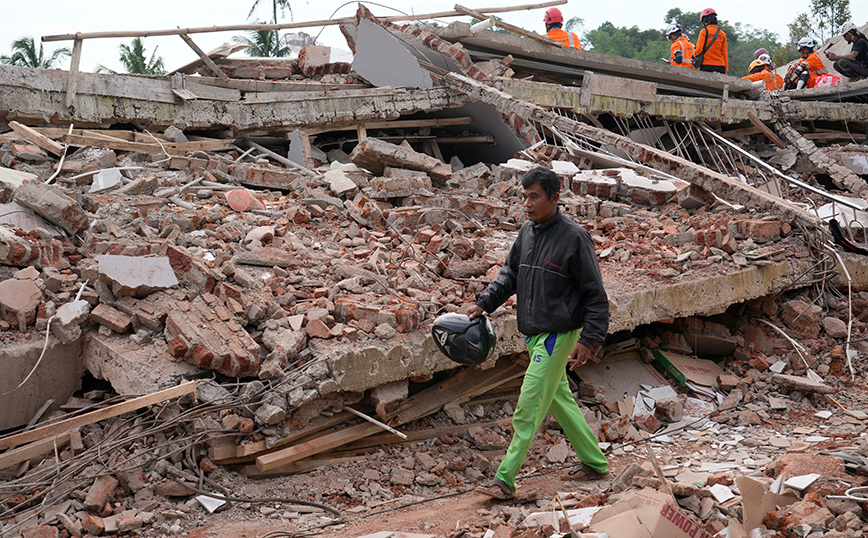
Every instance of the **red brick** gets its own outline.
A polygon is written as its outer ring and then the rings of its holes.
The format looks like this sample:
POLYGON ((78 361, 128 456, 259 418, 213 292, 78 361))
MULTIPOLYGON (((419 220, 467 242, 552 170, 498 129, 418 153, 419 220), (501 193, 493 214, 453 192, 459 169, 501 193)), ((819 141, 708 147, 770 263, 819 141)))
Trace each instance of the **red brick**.
POLYGON ((781 236, 781 225, 780 221, 770 221, 755 219, 750 219, 739 222, 739 230, 744 236, 749 237, 760 243, 776 239, 781 236))
POLYGON ((45 525, 33 527, 23 530, 21 533, 21 538, 58 538, 60 535, 57 527, 45 525))
POLYGON ((318 319, 309 320, 306 326, 306 332, 310 337, 328 339, 332 337, 331 331, 325 323, 318 319))
POLYGON ((104 304, 100 304, 90 312, 90 319, 109 328, 114 332, 122 334, 127 332, 131 328, 132 319, 130 316, 116 309, 104 304))
POLYGON ((104 523, 103 518, 96 516, 88 516, 82 523, 82 527, 88 534, 95 535, 101 535, 105 531, 105 527, 104 523))
POLYGON ((109 500, 114 490, 118 485, 118 481, 113 477, 109 475, 97 477, 89 490, 85 499, 84 504, 85 508, 94 512, 100 512, 109 500))

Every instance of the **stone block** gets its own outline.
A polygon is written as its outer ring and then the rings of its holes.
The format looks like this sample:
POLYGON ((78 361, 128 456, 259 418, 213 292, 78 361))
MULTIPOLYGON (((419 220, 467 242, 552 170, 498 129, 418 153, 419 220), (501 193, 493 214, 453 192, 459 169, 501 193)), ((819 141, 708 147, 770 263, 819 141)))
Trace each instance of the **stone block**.
POLYGON ((738 222, 738 231, 744 237, 753 239, 756 243, 762 243, 778 239, 781 234, 781 221, 772 220, 774 221, 755 219, 749 219, 738 222))
POLYGON ((844 339, 847 335, 847 324, 843 321, 837 318, 831 317, 825 317, 822 321, 822 325, 827 334, 831 337, 837 339, 844 339))
POLYGON ((113 331, 120 334, 126 333, 131 328, 132 319, 129 315, 116 309, 104 304, 99 304, 90 314, 90 319, 102 325, 107 327, 113 331))
POLYGON ((35 180, 25 180, 17 190, 15 196, 15 202, 31 209, 50 222, 62 228, 69 233, 74 235, 86 229, 89 225, 89 220, 85 212, 78 202, 68 196, 58 187, 35 180))
MULTIPOLYGON (((20 230, 11 230, 5 227, 0 227, 0 264, 11 266, 34 266, 39 268, 48 267, 65 268, 70 264, 65 257, 63 245, 58 239, 44 239, 33 233, 27 234, 20 230)), ((5 212, 6 208, 15 211, 12 207, 22 207, 15 204, 11 204, 4 207, 0 204, 0 213, 5 212)))
POLYGON ((392 198, 402 198, 417 195, 430 195, 432 187, 431 180, 427 175, 422 174, 414 177, 396 178, 390 178, 380 177, 372 179, 371 184, 373 190, 369 196, 374 199, 384 200, 392 198))
POLYGON ((111 286, 112 291, 115 297, 127 296, 144 297, 156 291, 168 289, 178 285, 178 281, 173 270, 168 257, 138 257, 118 255, 102 255, 97 258, 99 264, 98 268, 100 279, 111 286))
POLYGON ((43 299, 42 292, 33 280, 26 280, 8 279, 0 283, 0 318, 12 326, 17 326, 20 331, 25 331, 27 326, 34 323, 38 307, 43 299))
POLYGON ((96 516, 89 516, 84 520, 82 522, 82 529, 89 534, 97 536, 103 534, 105 531, 105 525, 102 517, 96 516))
POLYGON ((21 538, 59 538, 60 534, 57 527, 46 525, 37 526, 25 529, 21 533, 21 538))
MULTIPOLYGON (((306 177, 301 174, 288 169, 269 166, 263 167, 250 164, 242 164, 235 167, 231 175, 242 184, 250 187, 289 190, 295 190, 293 183, 297 180, 306 177)), ((259 200, 258 204, 263 204, 259 200)), ((261 208, 264 209, 264 203, 261 208)))

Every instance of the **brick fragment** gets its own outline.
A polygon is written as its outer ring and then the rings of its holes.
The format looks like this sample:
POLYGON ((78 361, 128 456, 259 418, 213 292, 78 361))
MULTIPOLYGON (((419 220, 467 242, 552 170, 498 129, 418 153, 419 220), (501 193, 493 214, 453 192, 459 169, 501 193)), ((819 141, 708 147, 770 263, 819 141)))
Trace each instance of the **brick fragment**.
POLYGON ((119 483, 115 478, 109 475, 105 475, 96 478, 93 484, 89 490, 84 501, 85 508, 94 512, 101 512, 103 508, 110 499, 114 490, 119 483))
POLYGON ((113 331, 120 334, 126 333, 130 329, 132 322, 132 318, 123 312, 104 304, 99 304, 90 314, 91 320, 109 328, 113 331))

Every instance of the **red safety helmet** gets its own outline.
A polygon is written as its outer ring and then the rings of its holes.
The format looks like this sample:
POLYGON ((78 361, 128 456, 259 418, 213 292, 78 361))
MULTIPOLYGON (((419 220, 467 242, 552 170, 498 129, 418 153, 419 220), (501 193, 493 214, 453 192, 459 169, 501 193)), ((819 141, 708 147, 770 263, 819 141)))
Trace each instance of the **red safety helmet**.
POLYGON ((563 16, 561 11, 557 7, 553 7, 548 9, 545 13, 544 22, 547 24, 559 23, 563 23, 563 16))
POLYGON ((702 19, 709 15, 717 15, 716 11, 712 8, 706 8, 701 12, 701 16, 700 18, 702 19))

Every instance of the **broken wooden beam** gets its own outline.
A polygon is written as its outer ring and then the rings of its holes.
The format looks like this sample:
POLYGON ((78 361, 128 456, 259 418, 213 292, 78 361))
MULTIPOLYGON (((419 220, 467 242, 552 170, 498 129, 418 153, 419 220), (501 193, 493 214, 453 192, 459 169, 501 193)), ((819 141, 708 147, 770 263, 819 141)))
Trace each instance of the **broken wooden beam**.
POLYGON ((10 121, 9 125, 14 131, 41 148, 57 156, 63 155, 64 149, 63 145, 42 134, 30 127, 21 124, 15 121, 10 121))
POLYGON ((203 50, 185 33, 181 33, 180 36, 200 58, 217 77, 224 81, 228 81, 230 79, 203 50))
POLYGON ((73 429, 114 417, 158 403, 196 392, 197 381, 190 381, 180 385, 139 397, 101 409, 96 410, 85 414, 42 426, 28 431, 0 438, 0 449, 12 447, 54 436, 73 429))
POLYGON ((767 126, 752 112, 748 110, 747 115, 750 122, 757 128, 772 142, 781 149, 786 149, 786 144, 767 126))
POLYGON ((66 91, 65 104, 67 109, 73 108, 75 99, 82 49, 83 40, 75 36, 68 75, 68 79, 66 87, 66 91))
POLYGON ((70 432, 67 431, 53 436, 44 438, 8 451, 0 454, 0 470, 45 454, 61 448, 70 442, 70 432))
MULTIPOLYGON (((518 35, 527 38, 546 44, 559 47, 564 47, 561 43, 545 36, 529 31, 519 26, 514 25, 501 20, 496 20, 495 25, 500 28, 518 35)), ((483 13, 457 4, 453 8, 459 13, 473 17, 481 21, 490 18, 483 13)))
POLYGON ((628 138, 548 111, 529 102, 520 100, 507 93, 456 73, 448 73, 443 78, 445 85, 494 106, 503 114, 514 114, 530 122, 535 122, 554 127, 568 134, 580 136, 608 145, 625 152, 635 160, 712 192, 730 202, 741 203, 759 211, 769 211, 776 212, 786 219, 799 222, 811 228, 819 226, 818 219, 803 209, 787 201, 744 184, 734 179, 662 150, 638 143, 628 138))

